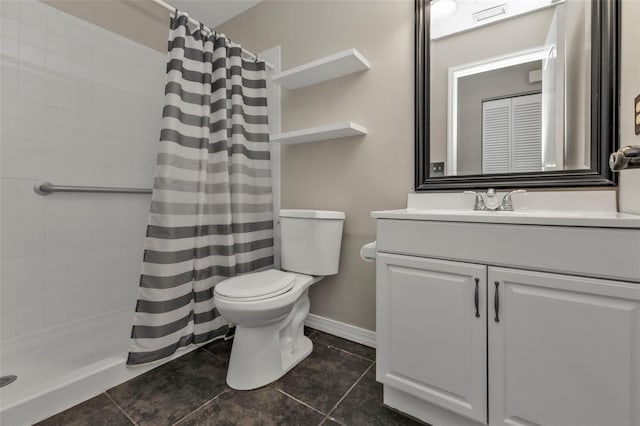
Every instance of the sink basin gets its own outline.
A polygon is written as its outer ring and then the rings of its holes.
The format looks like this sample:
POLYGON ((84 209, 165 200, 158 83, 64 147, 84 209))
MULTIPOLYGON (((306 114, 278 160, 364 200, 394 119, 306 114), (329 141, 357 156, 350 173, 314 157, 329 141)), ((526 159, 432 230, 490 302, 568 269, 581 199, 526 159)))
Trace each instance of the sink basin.
MULTIPOLYGON (((618 213, 616 209, 615 191, 551 191, 547 192, 533 192, 525 194, 517 194, 513 196, 514 212, 498 211, 473 211, 473 196, 459 193, 445 193, 409 194, 408 201, 406 209, 371 212, 373 217, 383 219, 418 220, 515 224, 562 226, 613 227, 620 228, 640 228, 640 216, 618 213)), ((504 194, 499 194, 500 200, 504 194)))

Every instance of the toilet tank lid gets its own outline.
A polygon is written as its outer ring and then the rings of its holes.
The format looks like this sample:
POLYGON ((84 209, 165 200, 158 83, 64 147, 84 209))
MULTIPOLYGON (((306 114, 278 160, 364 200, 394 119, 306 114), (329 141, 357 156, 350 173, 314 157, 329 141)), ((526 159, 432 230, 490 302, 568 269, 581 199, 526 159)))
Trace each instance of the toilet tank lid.
POLYGON ((294 209, 280 209, 280 217, 304 218, 323 219, 336 219, 345 220, 345 212, 322 210, 316 210, 294 209))

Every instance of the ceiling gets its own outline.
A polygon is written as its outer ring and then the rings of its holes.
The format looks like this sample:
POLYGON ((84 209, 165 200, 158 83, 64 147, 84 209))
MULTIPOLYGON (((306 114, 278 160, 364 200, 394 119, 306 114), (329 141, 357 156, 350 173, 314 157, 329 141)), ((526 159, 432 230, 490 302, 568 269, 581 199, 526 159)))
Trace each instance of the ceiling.
POLYGON ((564 2, 564 0, 437 0, 432 3, 432 8, 434 3, 445 3, 454 4, 454 9, 450 9, 445 15, 436 17, 432 16, 430 32, 432 41, 434 40, 468 30, 527 13, 544 8, 550 7, 564 2), (474 14, 485 11, 489 12, 499 8, 504 8, 505 13, 500 15, 476 22, 474 18, 474 14))
POLYGON ((263 0, 169 0, 168 2, 176 8, 189 14, 189 16, 209 27, 215 27, 227 21, 243 12, 261 2, 263 0))

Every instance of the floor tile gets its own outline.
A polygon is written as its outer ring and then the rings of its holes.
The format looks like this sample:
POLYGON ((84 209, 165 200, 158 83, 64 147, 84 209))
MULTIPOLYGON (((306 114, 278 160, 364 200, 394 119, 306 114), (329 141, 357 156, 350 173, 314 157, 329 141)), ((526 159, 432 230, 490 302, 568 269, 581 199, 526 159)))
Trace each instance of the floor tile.
POLYGON ((342 426, 342 425, 333 419, 329 418, 327 418, 323 421, 322 426, 342 426))
POLYGON ((283 394, 270 385, 253 391, 230 391, 223 394, 182 421, 178 423, 179 426, 202 425, 214 425, 218 426, 233 425, 253 426, 284 425, 317 425, 323 420, 324 416, 306 406, 283 394))
POLYGON ((95 397, 36 424, 36 426, 80 426, 91 425, 100 426, 98 425, 128 426, 133 425, 127 418, 106 395, 101 394, 95 397))
POLYGON ((217 356, 223 359, 228 360, 230 356, 231 351, 233 342, 233 339, 227 340, 220 339, 212 342, 208 344, 203 346, 204 349, 217 356))
MULTIPOLYGON (((257 390, 244 392, 231 390, 224 384, 232 341, 216 341, 205 346, 216 355, 202 349, 196 350, 107 391, 128 416, 141 425, 170 425, 180 420, 180 425, 317 425, 321 423, 328 426, 389 425, 418 425, 422 423, 382 406, 382 386, 375 381, 375 350, 334 336, 305 327, 305 333, 314 343, 314 351, 295 368, 274 384, 257 390), (337 408, 330 412, 339 400, 337 408), (321 413, 329 413, 327 418, 321 413), (278 389, 290 395, 283 394, 278 389)), ((103 394, 46 420, 39 425, 131 425, 130 421, 107 395, 103 394)))
POLYGON ((276 383, 275 386, 296 398, 325 413, 329 411, 358 379, 367 368, 371 365, 370 361, 364 359, 325 345, 317 344, 310 355, 276 383))
POLYGON ((375 349, 338 337, 320 331, 316 331, 311 338, 314 343, 337 347, 338 348, 363 357, 372 361, 375 361, 375 349))
POLYGON ((203 350, 196 350, 107 391, 110 396, 117 402, 130 417, 141 425, 152 425, 156 426, 172 424, 182 418, 226 389, 225 381, 227 366, 227 362, 203 350))
POLYGON ((339 422, 348 425, 386 426, 399 425, 419 425, 424 424, 405 416, 382 405, 383 393, 382 384, 376 382, 375 365, 365 375, 338 406, 330 415, 339 422))

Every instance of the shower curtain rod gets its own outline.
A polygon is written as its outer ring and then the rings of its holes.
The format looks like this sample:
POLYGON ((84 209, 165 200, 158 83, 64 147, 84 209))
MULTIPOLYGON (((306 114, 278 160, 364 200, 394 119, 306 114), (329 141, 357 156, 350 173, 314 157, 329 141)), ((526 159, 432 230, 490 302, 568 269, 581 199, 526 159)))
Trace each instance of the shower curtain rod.
MULTIPOLYGON (((176 13, 176 8, 162 0, 150 0, 154 3, 158 5, 166 10, 171 13, 176 13)), ((255 61, 259 56, 243 48, 242 49, 242 53, 250 59, 255 61)), ((189 21, 193 24, 200 26, 202 24, 189 16, 189 21)), ((274 66, 268 62, 262 59, 265 63, 268 68, 273 70, 274 66)))

